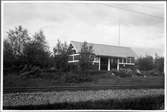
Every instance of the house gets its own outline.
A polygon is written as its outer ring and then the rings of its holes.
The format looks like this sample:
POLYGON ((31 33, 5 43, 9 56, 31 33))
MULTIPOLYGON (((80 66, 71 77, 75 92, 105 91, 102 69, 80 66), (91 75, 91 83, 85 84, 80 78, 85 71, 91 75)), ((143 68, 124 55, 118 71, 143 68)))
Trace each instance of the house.
MULTIPOLYGON (((119 70, 122 67, 133 67, 135 64, 135 59, 136 55, 132 49, 128 47, 115 46, 109 45, 100 44, 88 43, 88 46, 93 46, 94 52, 96 56, 94 59, 93 64, 95 64, 99 67, 96 68, 99 70, 106 70, 110 71, 111 69, 115 69, 119 70)), ((79 60, 79 53, 81 49, 81 47, 83 43, 81 42, 71 41, 70 43, 72 46, 75 53, 69 56, 69 58, 68 62, 71 63, 77 63, 79 60)))

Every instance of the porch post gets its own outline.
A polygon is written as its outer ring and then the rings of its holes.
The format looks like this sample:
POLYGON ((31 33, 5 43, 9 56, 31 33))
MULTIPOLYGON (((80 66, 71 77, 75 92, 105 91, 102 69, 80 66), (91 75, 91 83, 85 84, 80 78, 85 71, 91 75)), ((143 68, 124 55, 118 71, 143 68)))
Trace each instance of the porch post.
POLYGON ((108 58, 108 71, 110 71, 110 58, 108 58))
POLYGON ((74 54, 73 56, 73 63, 74 61, 74 54))
POLYGON ((98 69, 100 72, 100 69, 101 61, 100 63, 101 59, 99 56, 98 60, 99 58, 99 65, 98 69))
POLYGON ((117 64, 117 69, 119 72, 119 59, 118 57, 117 64))

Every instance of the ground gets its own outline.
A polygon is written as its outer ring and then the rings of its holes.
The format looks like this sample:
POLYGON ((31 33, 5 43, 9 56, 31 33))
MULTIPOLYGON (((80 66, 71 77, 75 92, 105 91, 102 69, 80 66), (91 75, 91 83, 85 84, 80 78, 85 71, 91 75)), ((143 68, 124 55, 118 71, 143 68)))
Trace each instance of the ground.
POLYGON ((3 85, 4 87, 3 104, 3 108, 6 109, 48 109, 102 109, 135 109, 139 110, 146 109, 148 110, 153 109, 164 109, 164 76, 150 76, 142 77, 144 76, 123 77, 113 76, 110 71, 98 74, 92 74, 90 78, 94 79, 90 82, 74 83, 65 83, 62 79, 57 79, 57 74, 53 73, 47 73, 45 77, 41 78, 31 78, 23 79, 19 76, 15 74, 9 74, 3 77, 4 79, 3 85))
POLYGON ((42 90, 42 88, 46 88, 49 90, 49 86, 53 91, 54 86, 58 91, 60 86, 63 90, 68 88, 66 87, 75 87, 77 91, 79 88, 82 89, 82 87, 92 89, 96 89, 96 87, 100 89, 111 88, 109 89, 118 88, 158 88, 163 88, 164 86, 164 77, 162 76, 150 76, 144 77, 140 76, 130 77, 122 77, 112 76, 110 72, 106 72, 101 74, 96 75, 96 74, 91 75, 93 81, 89 82, 75 83, 66 83, 61 80, 57 80, 54 78, 50 76, 55 74, 47 74, 49 78, 39 78, 23 79, 22 80, 20 76, 14 74, 10 74, 6 76, 4 76, 4 89, 18 88, 41 88, 40 90, 42 90))

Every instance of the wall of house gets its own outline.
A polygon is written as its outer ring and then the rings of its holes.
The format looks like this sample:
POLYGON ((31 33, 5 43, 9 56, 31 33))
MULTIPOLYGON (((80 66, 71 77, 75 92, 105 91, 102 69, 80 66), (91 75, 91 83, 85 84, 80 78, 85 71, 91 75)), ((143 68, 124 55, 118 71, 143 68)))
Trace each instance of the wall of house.
MULTIPOLYGON (((99 70, 99 66, 100 68, 100 70, 104 70, 107 71, 107 70, 109 71, 113 69, 118 69, 116 70, 121 69, 125 69, 134 67, 134 58, 132 57, 125 58, 111 57, 101 56, 97 56, 92 63, 93 63, 93 65, 91 69, 94 70, 99 70), (119 68, 118 65, 118 59, 119 61, 119 68), (100 62, 100 67, 99 65, 100 62), (109 63, 110 61, 110 65, 109 63)), ((70 55, 68 61, 69 59, 69 63, 77 63, 79 60, 79 54, 72 54, 74 55, 70 55)))

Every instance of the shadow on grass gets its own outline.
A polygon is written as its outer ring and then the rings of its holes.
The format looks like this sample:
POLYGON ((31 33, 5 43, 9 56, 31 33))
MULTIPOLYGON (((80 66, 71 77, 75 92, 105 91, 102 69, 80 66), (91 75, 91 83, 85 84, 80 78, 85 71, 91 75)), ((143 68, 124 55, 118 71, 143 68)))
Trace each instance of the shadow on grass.
POLYGON ((8 107, 4 106, 3 109, 5 110, 9 109, 26 110, 53 110, 60 109, 64 110, 71 109, 111 109, 118 110, 116 109, 123 110, 163 110, 164 108, 164 95, 161 95, 157 96, 147 96, 138 98, 122 99, 103 100, 93 101, 82 102, 72 103, 57 103, 53 104, 39 105, 34 105, 22 106, 8 107))

